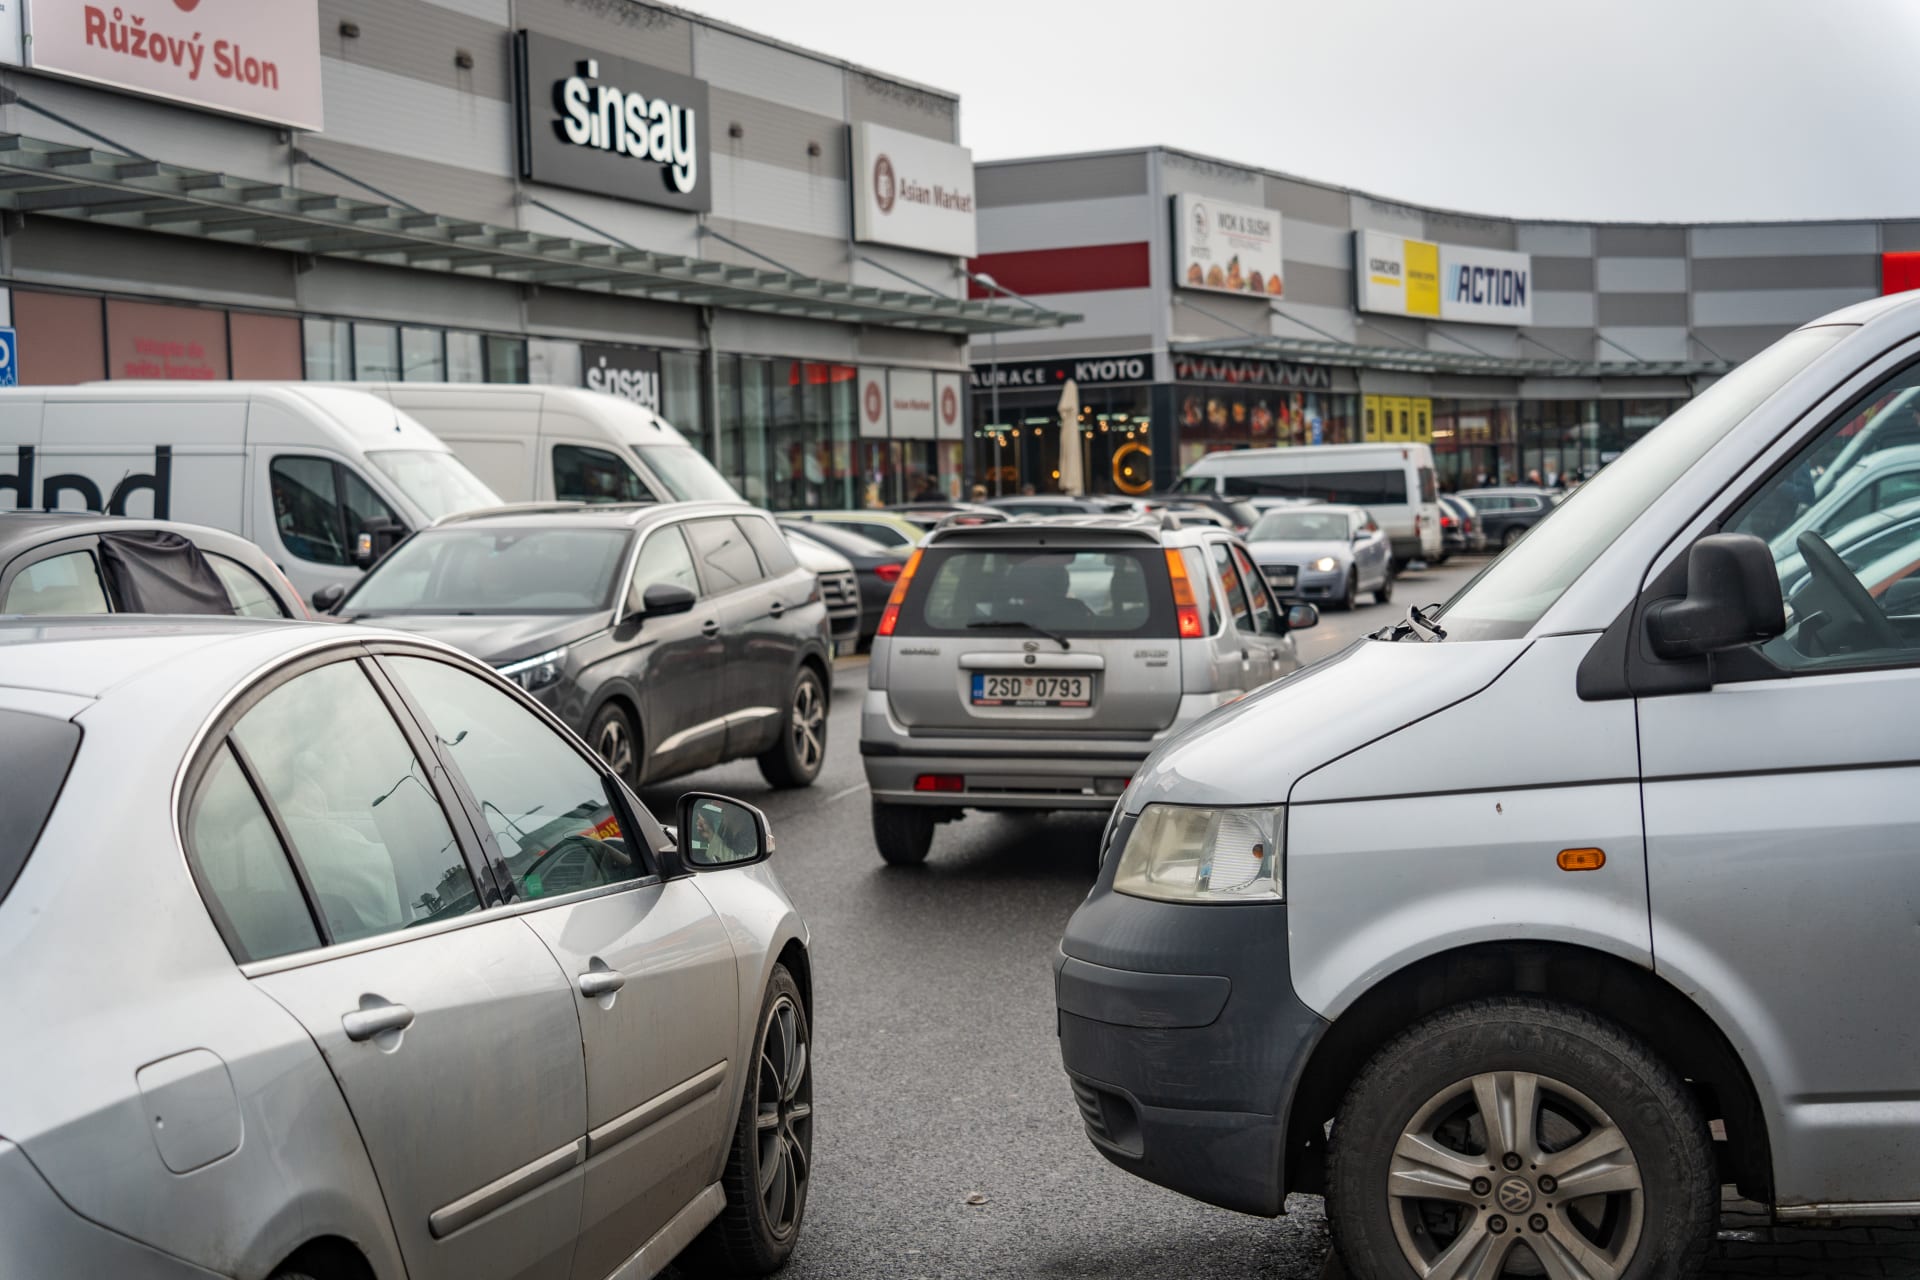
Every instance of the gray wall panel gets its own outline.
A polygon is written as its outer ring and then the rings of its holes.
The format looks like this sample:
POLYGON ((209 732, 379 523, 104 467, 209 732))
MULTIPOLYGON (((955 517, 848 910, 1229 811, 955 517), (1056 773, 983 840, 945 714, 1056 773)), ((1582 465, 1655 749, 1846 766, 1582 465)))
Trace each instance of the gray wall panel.
POLYGON ((965 370, 968 366, 968 349, 965 339, 949 335, 862 327, 857 336, 857 349, 860 359, 912 366, 927 366, 953 370, 965 370))
POLYGON ((1533 301, 1533 316, 1536 326, 1544 328, 1592 327, 1596 321, 1596 308, 1595 295, 1591 292, 1536 289, 1533 301))
POLYGON ((1263 301, 1209 294, 1188 299, 1184 291, 1175 291, 1171 319, 1171 332, 1176 340, 1236 337, 1246 337, 1249 333, 1264 334, 1269 332, 1269 304, 1263 301))
POLYGON ((1563 327, 1536 325, 1520 331, 1524 336, 1534 341, 1521 341, 1520 348, 1526 358, 1590 360, 1595 343, 1593 326, 1589 325, 1563 327))
MULTIPOLYGON (((826 279, 845 281, 848 277, 848 248, 844 238, 829 238, 790 229, 713 216, 709 223, 713 229, 765 254, 797 272, 826 279)), ((702 237, 696 256, 714 261, 727 262, 768 270, 769 264, 711 237, 702 237)))
MULTIPOLYGON (((1000 344, 1000 357, 1004 361, 1074 356, 1137 354, 1151 349, 1151 336, 1143 334, 1127 336, 1063 339, 1056 336, 1012 345, 1003 340, 1000 344)), ((990 364, 990 347, 982 338, 971 347, 969 357, 972 363, 984 368, 990 364)), ((984 404, 989 393, 983 390, 976 393, 984 404)))
POLYGON ((1432 323, 1426 334, 1428 349, 1435 352, 1454 354, 1485 354, 1505 358, 1520 358, 1526 356, 1515 331, 1489 326, 1432 323))
MULTIPOLYGON (((301 145, 316 158, 421 209, 477 219, 503 226, 516 225, 515 188, 510 178, 341 143, 319 135, 305 135, 301 145)), ((380 196, 312 165, 295 165, 292 184, 306 190, 337 194, 359 200, 379 202, 380 196)), ((568 233, 577 238, 588 237, 588 233, 575 227, 568 233)))
POLYGON ((1594 262, 1591 258, 1534 256, 1531 263, 1536 290, 1592 290, 1595 286, 1594 262))
POLYGON ((1870 254, 1878 252, 1878 228, 1871 224, 1789 224, 1783 225, 1697 227, 1689 233, 1691 252, 1695 258, 1812 255, 1870 254))
POLYGON ((795 357, 852 363, 859 357, 856 332, 851 326, 719 310, 714 316, 712 335, 715 349, 724 352, 795 357))
MULTIPOLYGON (((76 84, 7 71, 0 81, 39 105, 82 124, 133 151, 187 166, 280 182, 288 180, 288 148, 277 140, 277 129, 76 84)), ((0 106, 0 119, 6 129, 41 139, 95 148, 101 143, 21 105, 0 106)))
POLYGON ((1702 326, 1737 326, 1770 323, 1789 328, 1805 323, 1834 310, 1877 296, 1876 288, 1759 290, 1696 292, 1693 296, 1693 322, 1702 326))
POLYGON ((643 205, 583 192, 529 185, 525 189, 526 196, 585 222, 592 230, 530 204, 522 206, 518 225, 524 229, 584 240, 597 240, 609 237, 656 251, 691 256, 702 256, 702 242, 697 236, 698 224, 695 214, 643 205))
POLYGON ((1515 246, 1517 250, 1538 256, 1589 257, 1593 254, 1593 228, 1582 225, 1532 223, 1521 223, 1516 226, 1515 246))
POLYGON ((1790 326, 1766 325, 1735 325, 1731 326, 1697 326, 1694 331, 1698 338, 1725 359, 1732 361, 1744 360, 1766 348, 1790 330, 1790 326))
POLYGON ((449 273, 398 268, 320 257, 297 280, 297 300, 301 310, 357 318, 385 319, 509 332, 522 331, 521 289, 517 285, 457 276, 449 273))
POLYGON ((1882 267, 1877 255, 1846 255, 1743 258, 1696 258, 1693 267, 1694 288, 1701 290, 1779 289, 1842 287, 1879 289, 1882 267))
MULTIPOLYGON (((1091 199, 1077 202, 1006 205, 980 209, 977 219, 979 245, 982 252, 1027 251, 1085 245, 1141 242, 1165 231, 1161 207, 1143 195, 1091 199)), ((1282 237, 1290 236, 1293 228, 1285 226, 1282 237)), ((1291 254, 1292 242, 1283 238, 1283 243, 1291 254)))
POLYGON ((1356 193, 1349 196, 1349 226, 1355 230, 1378 230, 1415 238, 1426 238, 1426 216, 1424 211, 1410 206, 1398 205, 1356 193))
POLYGON ((738 161, 718 150, 711 156, 715 218, 776 227, 843 242, 849 233, 851 216, 849 185, 838 176, 811 174, 785 167, 746 160, 738 161))
POLYGON ((1596 260, 1595 273, 1596 287, 1603 292, 1626 293, 1685 293, 1688 286, 1687 260, 1683 258, 1661 257, 1601 257, 1596 260))
MULTIPOLYGON (((1601 333, 1640 359, 1650 361, 1679 361, 1692 358, 1686 324, 1669 325, 1655 322, 1644 324, 1603 325, 1601 333)), ((1620 350, 1595 339, 1595 358, 1601 361, 1610 361, 1624 357, 1620 350)), ((1608 299, 1603 295, 1601 300, 1603 317, 1608 299)), ((1654 299, 1660 295, 1646 295, 1654 299)))
POLYGON ((1920 251, 1920 222, 1887 222, 1880 227, 1881 248, 1887 252, 1907 252, 1920 251))
POLYGON ((1450 213, 1430 212, 1426 218, 1427 239, 1443 243, 1506 250, 1513 250, 1516 240, 1516 224, 1502 220, 1475 218, 1450 213))
POLYGON ((1265 177, 1256 171, 1180 154, 1162 152, 1160 168, 1162 191, 1168 194, 1188 192, 1252 206, 1262 206, 1266 195, 1265 177))
POLYGON ((1353 297, 1352 271, 1290 260, 1285 265, 1283 276, 1284 301, 1333 306, 1347 305, 1353 297))
POLYGON ((1349 229, 1309 221, 1289 218, 1283 212, 1281 229, 1283 254, 1288 271, 1295 261, 1351 272, 1353 263, 1353 236, 1349 229))
POLYGON ((685 16, 625 0, 515 0, 513 19, 517 25, 626 58, 689 75, 693 74, 692 25, 685 16))
POLYGON ((1596 254, 1629 257, 1685 256, 1687 249, 1686 228, 1669 226, 1644 226, 1604 225, 1596 228, 1596 254))
POLYGON ((295 303, 295 256, 157 233, 147 233, 29 214, 20 231, 8 238, 11 260, 16 278, 191 300, 289 307, 295 303))
POLYGON ((860 71, 851 69, 845 72, 846 96, 850 121, 867 121, 949 142, 958 141, 958 105, 955 99, 937 95, 860 71))
POLYGON ((451 89, 504 100, 511 96, 509 38, 504 26, 419 0, 320 0, 320 46, 327 56, 432 83, 451 89), (471 53, 475 66, 467 71, 455 66, 456 49, 471 53), (361 35, 351 39, 339 34, 342 20, 357 23, 361 35))
POLYGON ((528 290, 525 306, 526 328, 531 333, 613 342, 698 348, 701 341, 697 312, 694 308, 625 297, 547 287, 528 290))
POLYGON ((848 172, 848 130, 839 115, 827 116, 784 105, 780 102, 715 86, 710 91, 711 135, 713 150, 739 159, 779 166, 843 182, 848 172), (729 130, 733 123, 741 124, 742 138, 731 138, 729 130), (821 155, 809 156, 808 144, 819 144, 821 155))
POLYGON ((1147 194, 1147 154, 1131 152, 1060 160, 1045 159, 976 165, 975 177, 979 203, 984 208, 1047 203, 1147 194))
POLYGON ((1280 304, 1272 308, 1273 314, 1269 329, 1274 336, 1324 341, 1331 335, 1336 341, 1352 341, 1356 332, 1355 315, 1349 301, 1337 306, 1324 306, 1302 303, 1291 298, 1283 298, 1280 304))
POLYGON ((451 11, 491 22, 495 25, 504 28, 508 26, 511 20, 510 12, 511 0, 426 0, 426 2, 451 11))
POLYGON ((1685 325, 1688 319, 1688 299, 1684 293, 1606 293, 1597 294, 1597 316, 1601 326, 1627 325, 1636 326, 1685 325))
POLYGON ((1346 192, 1274 176, 1267 176, 1265 202, 1268 207, 1278 208, 1286 219, 1298 219, 1348 231, 1351 211, 1350 199, 1346 192))
POLYGON ((729 31, 698 25, 693 27, 694 74, 710 82, 714 90, 726 90, 772 99, 813 115, 844 119, 846 104, 842 69, 837 65, 799 55, 791 51, 729 31))
POLYGON ((464 94, 449 88, 374 68, 327 57, 322 59, 327 138, 340 142, 503 176, 515 173, 513 109, 507 101, 464 94))

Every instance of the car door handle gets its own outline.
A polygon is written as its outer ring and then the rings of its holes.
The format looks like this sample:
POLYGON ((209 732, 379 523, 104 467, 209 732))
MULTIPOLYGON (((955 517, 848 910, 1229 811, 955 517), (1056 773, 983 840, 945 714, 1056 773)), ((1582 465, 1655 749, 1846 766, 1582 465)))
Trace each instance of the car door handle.
POLYGON ((717 620, 711 619, 702 624, 701 631, 703 635, 710 638, 718 635, 720 629, 720 625, 717 620))
POLYGON ((783 615, 786 610, 786 606, 783 602, 775 601, 769 605, 768 612, 769 616, 777 618, 783 615))
POLYGON ((389 1003, 358 1009, 342 1016, 342 1027, 349 1040, 359 1042, 369 1040, 384 1032, 405 1030, 415 1019, 415 1013, 407 1006, 389 1003))
POLYGON ((605 970, 595 969, 578 975, 577 980, 578 988, 582 995, 591 998, 596 998, 616 992, 625 986, 626 980, 624 973, 616 970, 605 970))

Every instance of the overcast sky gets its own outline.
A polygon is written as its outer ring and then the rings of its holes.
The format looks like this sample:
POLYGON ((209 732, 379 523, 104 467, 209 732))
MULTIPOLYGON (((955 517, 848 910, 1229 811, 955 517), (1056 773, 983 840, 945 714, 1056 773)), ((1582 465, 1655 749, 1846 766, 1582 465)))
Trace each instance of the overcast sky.
POLYGON ((1920 0, 1394 0, 705 0, 682 0, 688 7, 760 32, 962 95, 962 140, 984 159, 1163 144, 1426 205, 1519 216, 1664 221, 1920 216, 1920 0))

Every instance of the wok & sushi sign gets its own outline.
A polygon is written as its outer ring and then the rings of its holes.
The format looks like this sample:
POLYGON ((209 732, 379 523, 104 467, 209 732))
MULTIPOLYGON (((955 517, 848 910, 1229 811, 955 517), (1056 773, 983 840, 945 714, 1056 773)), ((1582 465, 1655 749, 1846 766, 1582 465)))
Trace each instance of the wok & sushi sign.
POLYGON ((1192 193, 1174 195, 1176 285, 1243 296, 1282 297, 1281 215, 1271 209, 1229 203, 1192 193))

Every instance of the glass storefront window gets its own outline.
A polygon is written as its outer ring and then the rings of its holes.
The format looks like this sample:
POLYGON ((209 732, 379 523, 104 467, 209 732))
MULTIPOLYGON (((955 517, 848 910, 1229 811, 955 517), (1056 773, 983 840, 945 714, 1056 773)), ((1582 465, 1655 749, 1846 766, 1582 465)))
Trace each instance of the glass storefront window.
POLYGON ((976 393, 971 399, 973 427, 965 446, 971 460, 971 482, 983 485, 991 496, 1020 493, 1027 484, 1039 493, 1060 492, 1069 478, 1065 449, 1079 448, 1082 492, 1093 494, 1142 494, 1152 491, 1150 388, 1143 385, 1083 388, 1079 413, 1072 424, 1060 422, 1058 390, 1038 394, 1001 391, 999 420, 992 420, 992 397, 976 393))
POLYGON ((831 452, 831 473, 836 481, 828 503, 839 508, 861 506, 860 478, 856 458, 857 409, 858 384, 856 368, 846 365, 829 365, 826 387, 826 411, 831 452))
POLYGON ((352 379, 350 327, 346 321, 309 317, 302 321, 303 359, 306 379, 319 381, 343 381, 352 379))
POLYGON ((527 383, 528 373, 525 340, 497 335, 487 335, 485 339, 486 359, 486 381, 493 383, 527 383))
POLYGON ((769 397, 772 374, 772 363, 766 359, 742 357, 739 362, 739 411, 741 454, 741 490, 748 501, 756 505, 767 506, 771 496, 768 450, 770 404, 769 397))
POLYGON ((394 381, 399 379, 399 347, 398 332, 395 326, 356 322, 353 326, 353 378, 357 381, 394 381))
POLYGON ((447 380, 454 382, 485 382, 485 369, 481 334, 450 331, 446 336, 447 380))
POLYGON ((446 381, 443 332, 437 329, 406 327, 400 331, 401 376, 405 381, 446 381))
POLYGON ((707 451, 707 435, 702 388, 701 353, 686 351, 666 351, 661 354, 661 377, 662 415, 685 436, 694 447, 707 451))

